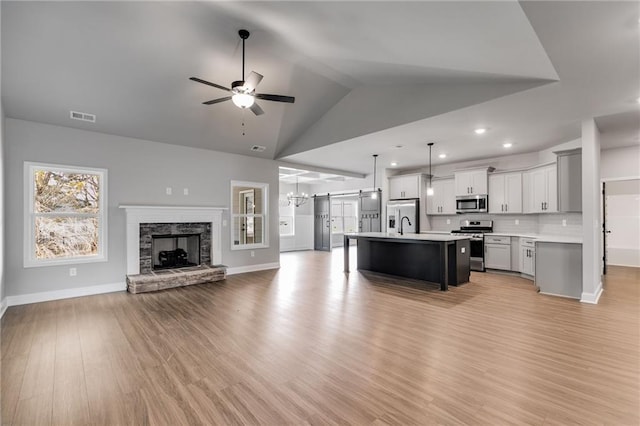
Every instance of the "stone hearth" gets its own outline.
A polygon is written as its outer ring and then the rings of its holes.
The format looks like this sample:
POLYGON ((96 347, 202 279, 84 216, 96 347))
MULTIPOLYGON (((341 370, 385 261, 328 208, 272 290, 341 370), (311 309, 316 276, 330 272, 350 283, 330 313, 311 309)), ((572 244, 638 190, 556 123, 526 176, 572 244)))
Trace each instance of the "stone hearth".
POLYGON ((219 281, 226 279, 226 267, 222 266, 213 266, 202 265, 193 267, 155 271, 147 274, 131 275, 127 276, 127 290, 131 293, 138 293, 156 291, 185 286, 205 283, 219 281))

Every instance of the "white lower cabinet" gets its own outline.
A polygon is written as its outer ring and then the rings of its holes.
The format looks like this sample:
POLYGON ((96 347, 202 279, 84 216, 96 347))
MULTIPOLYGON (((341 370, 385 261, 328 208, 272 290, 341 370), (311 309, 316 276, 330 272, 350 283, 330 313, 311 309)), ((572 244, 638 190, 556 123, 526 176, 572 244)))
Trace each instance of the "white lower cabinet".
POLYGON ((501 237, 485 236, 485 267, 490 269, 511 270, 511 237, 501 237))
POLYGON ((520 272, 531 276, 535 276, 535 245, 533 239, 526 239, 522 238, 520 244, 520 272))

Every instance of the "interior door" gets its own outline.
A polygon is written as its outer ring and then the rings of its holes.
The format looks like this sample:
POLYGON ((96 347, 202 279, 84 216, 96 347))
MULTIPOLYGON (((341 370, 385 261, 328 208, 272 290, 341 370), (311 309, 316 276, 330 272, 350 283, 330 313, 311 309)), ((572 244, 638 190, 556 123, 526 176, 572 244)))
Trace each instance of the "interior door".
POLYGON ((360 206, 359 213, 359 232, 381 232, 381 195, 379 191, 378 192, 377 198, 371 198, 372 192, 361 192, 359 196, 359 202, 360 206))
POLYGON ((330 198, 328 194, 323 196, 314 196, 314 249, 322 251, 331 251, 331 227, 330 204, 330 198))

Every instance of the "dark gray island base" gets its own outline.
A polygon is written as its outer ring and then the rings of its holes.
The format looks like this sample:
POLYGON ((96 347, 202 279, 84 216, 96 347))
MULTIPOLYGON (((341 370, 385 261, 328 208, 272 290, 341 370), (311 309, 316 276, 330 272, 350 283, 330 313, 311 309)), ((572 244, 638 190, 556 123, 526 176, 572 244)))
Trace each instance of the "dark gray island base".
POLYGON ((353 233, 344 235, 344 271, 349 273, 349 239, 357 239, 357 269, 365 270, 403 277, 427 281, 440 284, 441 291, 447 291, 449 285, 456 285, 468 282, 470 275, 470 240, 466 237, 437 234, 407 234, 403 235, 375 232, 369 233, 353 233))

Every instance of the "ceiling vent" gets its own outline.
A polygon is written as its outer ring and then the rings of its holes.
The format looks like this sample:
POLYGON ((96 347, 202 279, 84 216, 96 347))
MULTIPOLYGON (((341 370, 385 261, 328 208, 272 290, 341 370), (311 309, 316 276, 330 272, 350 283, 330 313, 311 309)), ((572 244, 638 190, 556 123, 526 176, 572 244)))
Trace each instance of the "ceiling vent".
POLYGON ((258 152, 263 152, 267 149, 266 148, 265 146, 255 145, 251 147, 251 151, 258 152))
POLYGON ((95 123, 96 121, 96 116, 93 114, 84 113, 75 111, 70 111, 70 118, 73 119, 88 122, 95 123))

